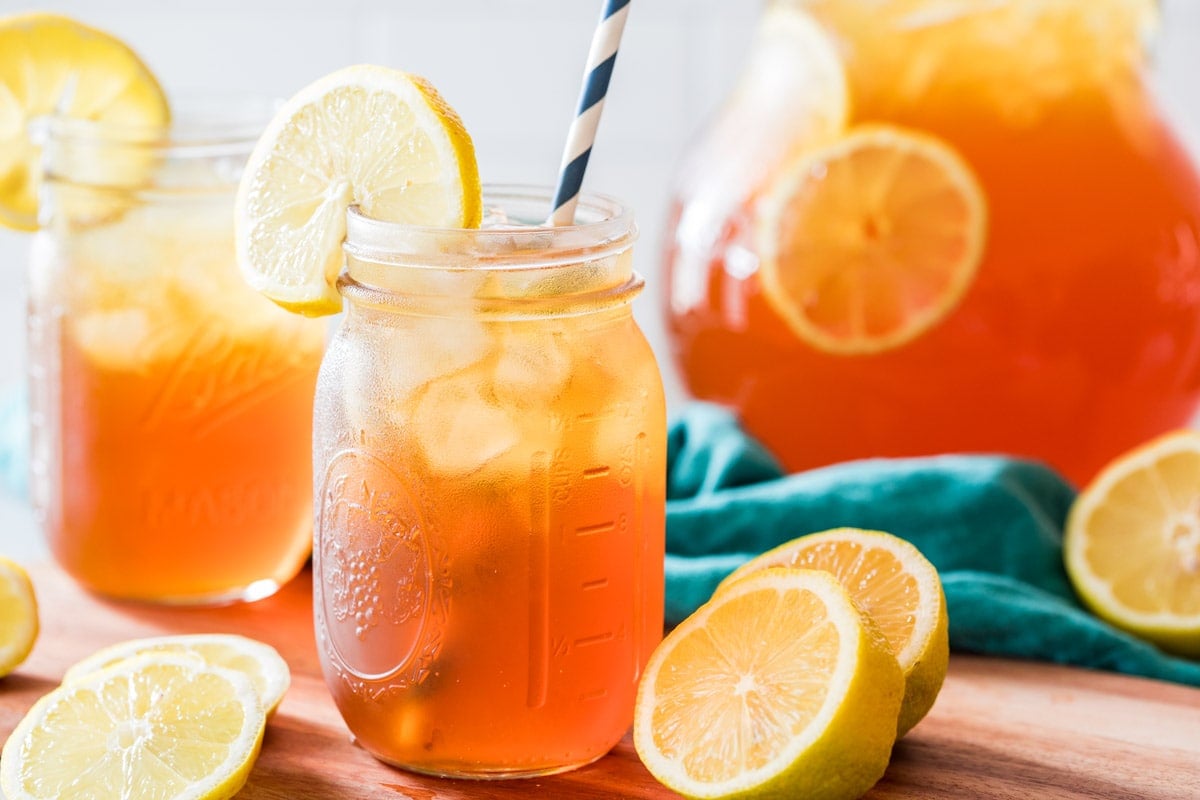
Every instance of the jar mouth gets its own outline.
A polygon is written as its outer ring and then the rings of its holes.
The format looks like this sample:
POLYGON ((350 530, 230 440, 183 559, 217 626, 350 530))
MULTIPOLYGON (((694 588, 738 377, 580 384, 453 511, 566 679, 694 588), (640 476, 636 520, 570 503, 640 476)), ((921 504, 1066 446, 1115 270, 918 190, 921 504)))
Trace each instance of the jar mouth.
POLYGON ((356 304, 427 315, 509 319, 587 314, 627 305, 643 286, 642 278, 632 269, 632 246, 637 233, 631 210, 614 198, 592 193, 580 195, 574 225, 547 227, 553 195, 552 188, 517 185, 485 185, 482 199, 495 226, 475 229, 441 228, 386 222, 369 218, 355 207, 347 215, 346 268, 339 281, 340 292, 356 304), (496 225, 496 210, 504 210, 507 225, 496 225))
POLYGON ((281 104, 278 99, 246 95, 193 95, 183 95, 178 104, 172 104, 172 119, 165 125, 147 125, 89 120, 60 116, 45 116, 30 122, 33 139, 44 147, 91 148, 145 151, 159 157, 175 159, 248 156, 262 132, 281 104))
POLYGON ((494 270, 543 268, 599 258, 631 247, 638 234, 631 209, 612 197, 596 193, 580 194, 574 224, 552 227, 547 224, 553 197, 552 188, 513 184, 485 185, 483 192, 485 217, 482 227, 473 229, 434 227, 382 221, 367 216, 357 206, 348 209, 345 251, 350 259, 378 264, 438 269, 461 268, 465 263, 494 270), (505 212, 502 220, 496 214, 497 210, 505 212))

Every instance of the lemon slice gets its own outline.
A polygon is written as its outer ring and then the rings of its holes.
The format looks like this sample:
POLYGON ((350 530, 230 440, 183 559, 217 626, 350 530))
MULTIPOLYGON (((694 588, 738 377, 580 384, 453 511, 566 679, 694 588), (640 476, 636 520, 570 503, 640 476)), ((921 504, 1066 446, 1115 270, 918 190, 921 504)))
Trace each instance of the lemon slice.
POLYGON ((638 688, 634 727, 635 749, 650 772, 666 786, 688 797, 750 797, 857 798, 866 792, 886 771, 905 683, 885 637, 857 608, 836 579, 821 570, 766 569, 728 586, 672 631, 652 654, 638 688))
POLYGON ((240 672, 201 664, 197 659, 156 653, 126 660, 58 688, 39 700, 11 733, 0 756, 0 786, 9 800, 65 800, 116 796, 128 800, 221 800, 232 797, 243 786, 257 756, 264 732, 265 715, 251 680, 240 672))
POLYGON ((322 78, 290 99, 273 119, 252 154, 238 190, 235 230, 239 262, 249 284, 288 310, 312 316, 336 313, 342 305, 335 283, 344 262, 342 251, 348 206, 357 204, 367 216, 383 220, 438 227, 478 227, 482 212, 481 190, 473 144, 459 118, 426 80, 392 69, 366 65, 346 68, 322 78))
POLYGON ((905 676, 905 692, 896 735, 901 737, 928 713, 935 701, 946 676, 949 658, 948 620, 945 597, 937 570, 912 543, 886 532, 842 528, 800 537, 752 559, 726 578, 719 587, 719 591, 755 572, 775 566, 824 570, 836 577, 860 608, 870 616, 887 639, 905 676))
POLYGON ((947 144, 927 135, 882 125, 856 129, 831 145, 805 153, 785 166, 760 201, 755 231, 764 297, 801 340, 822 351, 845 355, 874 353, 898 347, 929 331, 957 307, 972 282, 983 254, 986 230, 986 197, 968 165, 947 144))
POLYGON ((39 148, 30 134, 30 124, 37 118, 51 115, 132 126, 161 126, 169 120, 166 96, 150 71, 130 48, 107 34, 66 17, 48 13, 31 13, 0 19, 0 223, 26 231, 37 228, 37 194, 40 181, 39 148))
POLYGON ((0 555, 0 677, 9 674, 27 658, 32 649, 39 630, 37 604, 33 586, 26 571, 18 564, 0 555))
POLYGON ((1188 430, 1166 434, 1122 455, 1109 464, 1077 498, 1067 519, 1064 546, 1065 566, 1078 595, 1093 612, 1114 625, 1159 645, 1164 650, 1200 658, 1200 433, 1188 430))
POLYGON ((268 715, 276 709, 290 685, 290 672, 286 662, 275 649, 264 643, 242 636, 230 634, 196 634, 156 637, 126 641, 104 648, 72 666, 64 676, 63 683, 73 683, 88 675, 132 657, 148 653, 196 654, 204 663, 241 672, 251 679, 268 715))

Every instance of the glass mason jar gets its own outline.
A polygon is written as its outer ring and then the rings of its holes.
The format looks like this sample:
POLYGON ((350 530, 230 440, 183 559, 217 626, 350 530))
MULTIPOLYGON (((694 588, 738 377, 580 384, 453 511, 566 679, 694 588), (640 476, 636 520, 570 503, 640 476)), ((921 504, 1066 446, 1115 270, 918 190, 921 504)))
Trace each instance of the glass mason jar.
POLYGON ((496 186, 485 193, 485 206, 503 209, 510 224, 474 230, 440 230, 377 222, 350 210, 346 248, 349 263, 339 285, 347 306, 318 380, 315 437, 316 543, 314 553, 315 612, 318 646, 327 684, 355 739, 378 758, 410 770, 446 776, 494 778, 551 774, 588 763, 604 755, 631 726, 637 678, 663 630, 665 403, 655 358, 630 312, 644 281, 631 269, 635 226, 628 210, 598 195, 582 197, 575 226, 537 229, 552 199, 549 191, 496 186))
POLYGON ((32 443, 32 499, 54 557, 71 576, 93 592, 116 598, 179 604, 216 603, 265 597, 298 573, 311 551, 311 402, 324 345, 325 325, 281 310, 246 286, 235 263, 233 234, 235 186, 265 115, 246 125, 239 105, 228 103, 181 117, 169 130, 134 129, 65 119, 49 121, 44 129, 42 221, 32 249, 28 318, 32 443))
POLYGON ((1145 41, 1158 13, 1154 0, 771 0, 765 7, 745 71, 724 108, 686 157, 674 201, 666 261, 669 326, 676 360, 692 394, 737 408, 749 428, 794 471, 862 457, 988 451, 1040 458, 1081 484, 1117 453, 1190 420, 1200 400, 1200 178, 1146 84, 1145 41))

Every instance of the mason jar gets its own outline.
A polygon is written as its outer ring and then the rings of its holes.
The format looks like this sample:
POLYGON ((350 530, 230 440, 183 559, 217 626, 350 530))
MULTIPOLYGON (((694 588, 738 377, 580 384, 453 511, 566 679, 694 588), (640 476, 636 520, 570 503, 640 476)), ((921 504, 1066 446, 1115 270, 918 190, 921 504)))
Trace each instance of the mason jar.
POLYGON ((297 573, 311 552, 311 423, 313 391, 325 340, 324 323, 297 317, 275 306, 247 286, 236 267, 233 239, 234 196, 241 169, 269 112, 268 104, 215 102, 185 109, 169 129, 136 128, 66 119, 49 120, 43 127, 44 182, 40 228, 33 245, 29 283, 28 327, 33 505, 55 560, 77 581, 94 592, 115 598, 177 604, 221 603, 267 596, 297 573))
POLYGON ((665 400, 654 356, 630 311, 643 279, 632 270, 633 219, 626 207, 601 196, 582 197, 575 226, 538 227, 551 203, 550 191, 496 186, 484 191, 490 219, 478 230, 419 228, 372 220, 351 209, 348 219, 347 266, 339 284, 346 308, 318 380, 314 437, 315 503, 314 601, 318 646, 327 684, 356 741, 385 762, 423 773, 482 778, 549 774, 585 764, 605 755, 631 725, 637 680, 663 626, 665 400))

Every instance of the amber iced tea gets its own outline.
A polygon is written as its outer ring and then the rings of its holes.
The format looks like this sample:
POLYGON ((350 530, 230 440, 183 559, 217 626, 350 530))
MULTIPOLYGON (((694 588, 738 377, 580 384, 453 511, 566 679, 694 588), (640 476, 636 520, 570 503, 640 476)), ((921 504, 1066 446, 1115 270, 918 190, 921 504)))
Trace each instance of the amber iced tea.
MULTIPOLYGON (((670 252, 670 317, 677 355, 692 393, 738 407, 746 422, 793 470, 861 457, 919 455, 951 451, 1000 451, 1045 459, 1077 481, 1086 481, 1106 460, 1160 431, 1187 423, 1200 399, 1200 179, 1145 82, 1143 25, 1154 12, 1150 0, 1010 0, 989 4, 928 0, 771 0, 753 62, 741 91, 691 159, 676 208, 678 224, 670 252), (936 139, 963 158, 982 188, 987 210, 985 251, 969 286, 940 322, 900 346, 847 354, 799 338, 767 299, 760 276, 759 202, 779 164, 762 154, 820 150, 868 125, 889 125, 936 139), (756 103, 757 89, 771 85, 802 98, 830 98, 832 124, 822 128, 819 112, 788 120, 776 105, 756 103), (818 26, 820 40, 787 50, 784 27, 771 27, 785 17, 818 26)), ((866 209, 887 186, 875 169, 858 198, 866 209)), ((862 245, 887 226, 864 216, 862 245)), ((900 255, 892 269, 920 270, 928 265, 900 255)), ((797 247, 792 264, 813 254, 797 247)), ((872 309, 867 293, 856 308, 872 309)), ((823 303, 816 294, 797 302, 823 303)), ((936 232, 941 220, 924 220, 936 232)))
POLYGON ((324 342, 324 325, 288 314, 246 287, 234 264, 232 187, 249 141, 208 141, 194 147, 104 140, 100 131, 69 127, 51 134, 47 191, 51 224, 37 236, 32 267, 29 329, 33 423, 34 499, 55 559, 84 586, 109 596, 160 602, 218 602, 264 596, 292 577, 307 559, 311 538, 311 473, 310 450, 312 394, 324 342), (108 185, 79 179, 105 155, 127 159, 117 177, 137 185, 108 185))
MULTIPOLYGON (((485 777, 547 774, 589 762, 609 751, 631 724, 635 683, 662 630, 665 425, 661 383, 653 357, 629 311, 642 282, 631 271, 631 224, 624 212, 594 199, 580 208, 582 219, 606 212, 591 224, 564 230, 416 231, 351 216, 349 273, 341 282, 348 312, 327 356, 318 388, 316 450, 318 510, 316 617, 321 654, 331 692, 358 741, 383 760, 422 772, 485 777)), ((515 196, 506 201, 544 214, 549 198, 515 196)))

